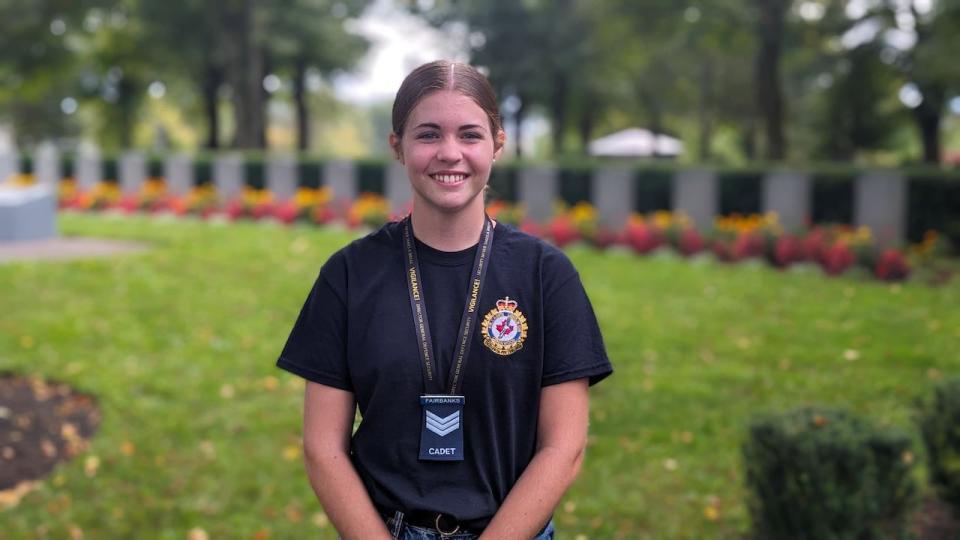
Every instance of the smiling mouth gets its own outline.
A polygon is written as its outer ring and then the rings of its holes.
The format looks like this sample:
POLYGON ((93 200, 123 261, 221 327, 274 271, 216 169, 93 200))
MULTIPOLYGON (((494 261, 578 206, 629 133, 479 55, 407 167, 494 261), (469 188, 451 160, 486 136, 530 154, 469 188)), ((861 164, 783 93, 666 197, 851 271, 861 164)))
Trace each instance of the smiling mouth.
POLYGON ((450 184, 448 185, 456 184, 462 182, 466 179, 468 175, 464 173, 437 173, 429 175, 434 179, 442 184, 450 184))

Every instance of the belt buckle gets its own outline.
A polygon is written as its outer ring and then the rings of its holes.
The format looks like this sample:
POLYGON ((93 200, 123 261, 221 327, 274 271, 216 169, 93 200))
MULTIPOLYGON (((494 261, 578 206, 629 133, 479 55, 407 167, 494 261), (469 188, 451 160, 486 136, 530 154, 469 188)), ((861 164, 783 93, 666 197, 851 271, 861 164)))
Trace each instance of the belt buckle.
POLYGON ((440 521, 443 516, 443 513, 437 513, 435 520, 435 528, 442 538, 446 538, 451 536, 459 532, 460 528, 458 523, 452 531, 445 531, 441 529, 440 521))

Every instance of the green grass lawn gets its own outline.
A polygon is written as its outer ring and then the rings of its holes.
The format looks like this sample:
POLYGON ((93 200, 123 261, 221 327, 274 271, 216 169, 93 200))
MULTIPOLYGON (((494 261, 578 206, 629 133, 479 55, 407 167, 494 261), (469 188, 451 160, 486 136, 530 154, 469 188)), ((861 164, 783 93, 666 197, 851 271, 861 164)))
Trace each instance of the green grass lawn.
MULTIPOLYGON (((0 371, 11 370, 66 382, 97 397, 104 419, 87 453, 60 467, 16 507, 0 512, 0 538, 69 538, 71 526, 84 530, 87 539, 152 538, 183 540, 197 526, 213 538, 336 538, 309 489, 301 464, 300 431, 301 380, 275 369, 275 360, 322 262, 356 234, 342 230, 94 216, 62 215, 59 224, 64 234, 143 240, 153 245, 146 253, 72 262, 0 264, 0 371), (99 469, 84 471, 89 456, 99 458, 99 469)), ((623 252, 597 253, 583 246, 569 250, 595 306, 616 373, 592 390, 590 448, 582 474, 556 513, 560 538, 740 538, 748 529, 739 448, 748 422, 754 414, 812 403, 842 406, 882 423, 912 429, 912 399, 928 392, 934 379, 960 372, 960 282, 935 289, 920 283, 893 285, 849 278, 828 279, 812 268, 780 273, 758 263, 724 266, 708 258, 687 261, 664 255, 642 258, 623 252)))

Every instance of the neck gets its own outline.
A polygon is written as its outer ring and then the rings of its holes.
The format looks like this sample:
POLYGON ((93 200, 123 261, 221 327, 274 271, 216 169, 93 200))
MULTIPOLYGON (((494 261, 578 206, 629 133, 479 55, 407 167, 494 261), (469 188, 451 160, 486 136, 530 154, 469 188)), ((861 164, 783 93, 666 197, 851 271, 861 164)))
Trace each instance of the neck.
POLYGON ((475 211, 453 213, 449 214, 419 210, 415 204, 411 217, 414 236, 420 241, 437 250, 451 252, 464 250, 477 244, 484 226, 485 216, 482 207, 475 211))

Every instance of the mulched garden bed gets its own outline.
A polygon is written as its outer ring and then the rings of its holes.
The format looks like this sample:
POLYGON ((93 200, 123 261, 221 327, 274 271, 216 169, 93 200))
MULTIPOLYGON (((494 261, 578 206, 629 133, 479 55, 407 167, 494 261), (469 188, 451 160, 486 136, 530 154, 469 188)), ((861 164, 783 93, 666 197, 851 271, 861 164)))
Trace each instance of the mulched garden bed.
POLYGON ((29 491, 34 482, 49 474, 59 462, 68 460, 86 449, 88 441, 100 424, 100 413, 93 398, 76 392, 65 384, 46 381, 39 378, 0 373, 0 507, 15 505, 24 494, 29 491))

